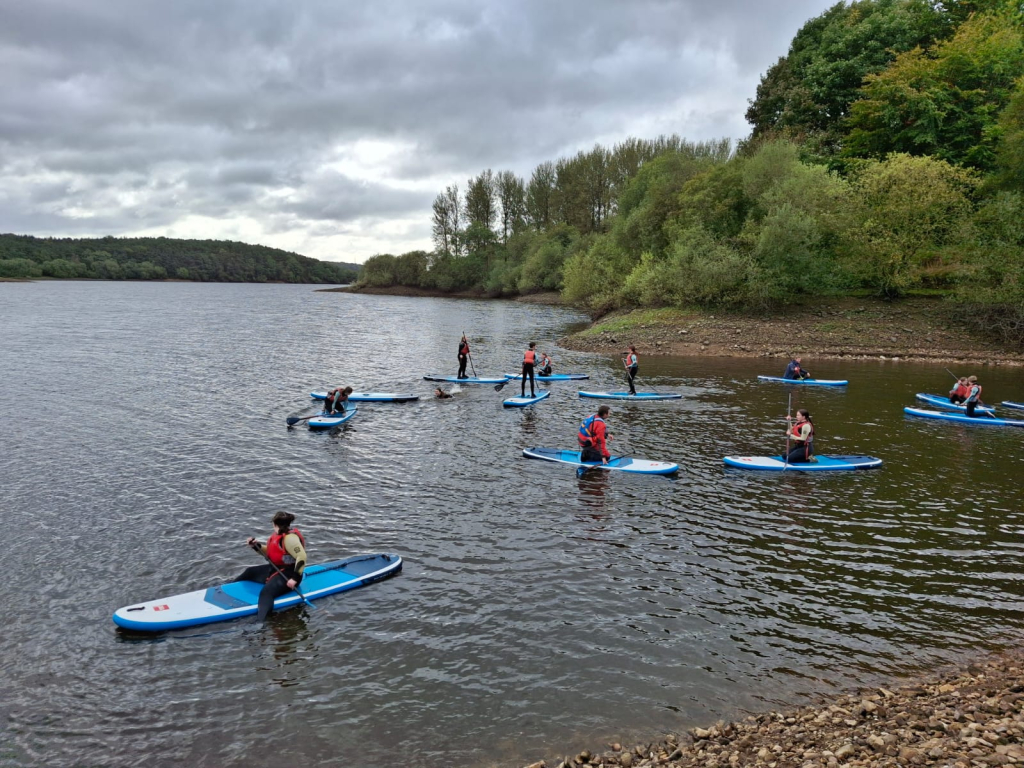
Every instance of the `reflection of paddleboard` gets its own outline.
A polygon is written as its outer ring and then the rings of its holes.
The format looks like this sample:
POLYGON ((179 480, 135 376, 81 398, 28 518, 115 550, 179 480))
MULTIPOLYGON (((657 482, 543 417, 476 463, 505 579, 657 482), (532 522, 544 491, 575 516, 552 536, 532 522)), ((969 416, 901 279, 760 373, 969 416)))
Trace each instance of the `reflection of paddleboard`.
POLYGON ((757 378, 762 381, 779 382, 789 384, 818 385, 821 386, 844 386, 848 385, 848 380, 833 380, 811 379, 788 379, 781 377, 776 377, 760 375, 757 378))
POLYGON ((578 467, 612 470, 619 470, 630 473, 649 474, 670 474, 678 471, 678 465, 674 463, 654 461, 624 457, 612 457, 607 464, 596 462, 586 462, 580 461, 580 451, 551 449, 545 448, 525 448, 522 453, 525 457, 551 461, 578 467))
MULTIPOLYGON (((257 613, 259 594, 264 584, 250 581, 236 581, 209 588, 124 607, 113 613, 113 620, 119 627, 141 631, 161 631, 228 620, 257 613)), ((306 599, 311 600, 331 594, 372 584, 400 571, 402 567, 402 558, 395 554, 372 554, 358 556, 307 567, 299 586, 306 599)), ((275 611, 301 604, 302 598, 292 590, 274 602, 275 611)))
MULTIPOLYGON (((354 393, 348 395, 348 400, 354 402, 404 402, 418 400, 420 396, 413 394, 379 393, 354 393)), ((327 391, 314 391, 309 394, 313 399, 320 400, 325 400, 327 395, 327 391)))
POLYGON ((856 470, 874 468, 882 465, 882 459, 866 456, 830 456, 816 455, 817 462, 786 463, 784 457, 752 456, 741 457, 735 456, 726 456, 723 460, 727 466, 753 470, 784 471, 819 471, 856 470))
POLYGON ((424 375, 424 380, 460 384, 497 384, 506 381, 509 377, 505 376, 497 377, 475 377, 459 378, 456 376, 445 376, 437 374, 424 375))
POLYGON ((649 392, 642 392, 632 395, 628 392, 601 392, 579 391, 578 396, 582 398, 612 399, 635 400, 658 400, 681 399, 682 395, 675 393, 664 394, 649 392))
MULTIPOLYGON (((553 374, 545 376, 546 375, 535 374, 534 378, 538 381, 559 381, 582 380, 589 379, 589 375, 576 373, 570 374, 553 374)), ((507 377, 511 378, 515 377, 518 378, 522 374, 506 374, 507 377)))
POLYGON ((516 396, 505 399, 502 404, 506 407, 523 407, 531 405, 549 397, 551 393, 548 391, 540 393, 533 397, 528 397, 516 396))
POLYGON ((358 409, 352 408, 342 413, 338 413, 333 415, 322 414, 311 418, 307 422, 310 429, 325 429, 335 427, 346 422, 357 414, 358 409))
POLYGON ((1001 426, 1024 427, 1024 420, 1011 420, 985 416, 969 417, 964 414, 954 413, 948 413, 908 407, 904 407, 904 413, 913 416, 925 418, 950 421, 967 424, 985 426, 1001 426))
MULTIPOLYGON (((951 403, 948 398, 928 394, 918 393, 916 398, 933 406, 944 409, 965 412, 966 408, 964 405, 951 403)), ((980 406, 976 408, 976 412, 980 412, 993 413, 995 409, 985 406, 980 406)))

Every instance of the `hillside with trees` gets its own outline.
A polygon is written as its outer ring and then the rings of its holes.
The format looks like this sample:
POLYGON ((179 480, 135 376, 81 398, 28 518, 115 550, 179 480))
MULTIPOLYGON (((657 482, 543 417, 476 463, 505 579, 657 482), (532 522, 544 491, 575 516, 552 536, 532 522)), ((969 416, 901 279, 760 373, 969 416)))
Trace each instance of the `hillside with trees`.
POLYGON ((677 136, 629 140, 539 165, 527 180, 507 171, 484 171, 460 187, 453 183, 436 197, 433 208, 434 251, 374 256, 360 270, 361 285, 406 286, 507 296, 554 290, 573 303, 599 313, 618 308, 673 306, 772 312, 827 296, 872 294, 894 300, 909 294, 935 294, 959 305, 949 308, 1010 344, 1024 346, 1024 9, 1014 0, 860 0, 837 4, 798 31, 787 53, 764 74, 746 113, 752 134, 735 149, 727 141, 689 142, 677 136))
POLYGON ((0 278, 74 278, 150 280, 175 280, 228 282, 351 283, 358 275, 359 265, 321 261, 278 249, 229 241, 189 240, 165 238, 121 238, 109 237, 93 239, 47 238, 0 233, 0 278))

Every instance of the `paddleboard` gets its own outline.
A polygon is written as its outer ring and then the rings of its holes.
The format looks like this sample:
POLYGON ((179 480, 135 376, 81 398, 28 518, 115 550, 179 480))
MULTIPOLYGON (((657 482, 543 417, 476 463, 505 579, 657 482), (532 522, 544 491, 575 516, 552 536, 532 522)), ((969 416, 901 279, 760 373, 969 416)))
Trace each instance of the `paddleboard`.
POLYGON ((426 375, 422 378, 427 381, 444 382, 458 384, 497 384, 506 381, 509 377, 505 376, 497 377, 470 377, 461 379, 456 376, 447 376, 435 374, 426 375))
MULTIPOLYGON (((405 402, 418 400, 420 396, 413 394, 382 393, 366 392, 355 393, 355 392, 349 395, 348 400, 352 402, 405 402)), ((327 391, 314 391, 309 394, 313 399, 320 400, 325 400, 327 396, 327 391)))
POLYGON ((310 429, 326 429, 335 427, 346 422, 357 414, 358 409, 352 408, 348 408, 345 412, 332 415, 323 414, 310 418, 307 422, 310 429))
POLYGON ((762 381, 779 382, 789 384, 816 385, 819 386, 844 386, 848 385, 848 380, 834 380, 812 379, 787 379, 782 377, 778 377, 759 375, 757 378, 762 381))
POLYGON ((1009 408, 1021 410, 1024 410, 1024 403, 1015 402, 1011 401, 1002 401, 1002 405, 1009 408))
POLYGON ((775 471, 798 471, 802 472, 869 469, 881 466, 883 460, 868 456, 830 456, 816 455, 817 462, 786 463, 783 456, 770 457, 766 456, 727 456, 722 459, 727 466, 743 469, 775 471))
MULTIPOLYGON (((948 398, 940 396, 918 393, 916 398, 933 406, 954 411, 965 412, 966 408, 964 405, 951 403, 948 398)), ((976 408, 976 412, 994 413, 994 409, 987 406, 981 406, 976 408)))
POLYGON ((612 399, 635 400, 641 400, 645 401, 656 400, 682 399, 682 395, 677 393, 669 393, 665 394, 650 392, 642 392, 632 395, 628 392, 594 392, 578 390, 578 396, 582 398, 612 399))
POLYGON ((1001 426, 1024 427, 1024 420, 1012 420, 985 416, 969 417, 964 414, 940 412, 908 407, 904 407, 904 413, 916 417, 943 420, 982 426, 1001 426))
POLYGON ((540 393, 533 397, 528 396, 524 397, 520 396, 516 396, 505 399, 503 402, 503 407, 523 407, 531 405, 549 397, 551 393, 549 391, 540 393))
MULTIPOLYGON (((559 381, 582 380, 590 379, 589 375, 576 373, 570 374, 552 374, 547 376, 535 374, 535 379, 538 381, 559 381)), ((517 373, 515 374, 505 374, 508 378, 519 377, 522 373, 517 373)))
MULTIPOLYGON (((156 632, 228 620, 256 614, 262 583, 243 581, 225 583, 217 586, 123 607, 114 612, 113 621, 120 627, 137 631, 156 632)), ((402 558, 395 554, 371 554, 357 556, 307 567, 299 586, 308 601, 328 595, 368 585, 393 575, 402 569, 402 558)), ((278 598, 274 604, 276 611, 302 604, 302 599, 293 591, 278 598)))
POLYGON ((536 447, 523 449, 523 453, 525 457, 555 462, 577 467, 611 470, 618 470, 629 473, 648 474, 670 474, 679 470, 678 464, 625 457, 612 457, 607 464, 595 462, 581 462, 580 451, 564 450, 536 447))

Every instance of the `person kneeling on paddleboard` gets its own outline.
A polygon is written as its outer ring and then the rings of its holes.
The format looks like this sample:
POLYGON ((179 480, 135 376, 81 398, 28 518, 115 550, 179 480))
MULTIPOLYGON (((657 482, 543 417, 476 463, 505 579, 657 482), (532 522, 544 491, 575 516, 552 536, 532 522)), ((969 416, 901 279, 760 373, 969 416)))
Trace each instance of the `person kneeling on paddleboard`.
POLYGON ((795 443, 789 451, 786 461, 788 463, 799 463, 814 462, 818 461, 813 456, 813 445, 814 427, 809 412, 805 409, 798 409, 795 423, 788 430, 788 437, 791 442, 795 443))
POLYGON ((964 403, 966 407, 966 415, 969 417, 976 417, 979 415, 975 413, 975 408, 983 403, 980 398, 982 390, 981 385, 977 383, 977 377, 972 375, 968 377, 967 381, 969 386, 968 394, 964 403))
POLYGON ((332 416, 336 413, 344 413, 346 409, 345 405, 348 401, 348 397, 353 391, 353 387, 347 387, 334 389, 328 392, 325 402, 325 413, 332 416))
POLYGON ((587 418, 581 423, 578 433, 578 441, 581 447, 581 462, 596 462, 607 463, 611 456, 607 448, 607 428, 604 420, 610 413, 610 406, 602 405, 595 414, 587 418))
POLYGON ((801 367, 801 357, 794 357, 789 363, 783 376, 784 379, 797 380, 811 378, 811 374, 801 367))
POLYGON ((550 376, 552 372, 552 360, 546 353, 540 352, 540 367, 537 373, 542 376, 550 376))
POLYGON ((965 402, 970 393, 970 386, 967 377, 960 377, 955 386, 949 393, 949 401, 954 404, 961 404, 965 402))
POLYGON ((307 560, 304 537, 298 529, 292 529, 291 525, 296 517, 284 511, 276 513, 273 519, 274 534, 269 537, 265 545, 250 536, 246 544, 261 552, 270 562, 265 565, 248 567, 236 581, 264 582, 264 585, 259 595, 257 619, 263 622, 273 609, 275 599, 296 588, 302 579, 307 560))

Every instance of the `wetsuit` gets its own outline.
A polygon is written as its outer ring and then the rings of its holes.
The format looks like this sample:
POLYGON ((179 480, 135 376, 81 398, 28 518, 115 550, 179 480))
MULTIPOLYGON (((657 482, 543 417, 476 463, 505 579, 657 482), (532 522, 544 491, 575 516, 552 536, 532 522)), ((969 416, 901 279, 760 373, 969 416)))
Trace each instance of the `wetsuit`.
POLYGON ((542 361, 543 367, 538 371, 539 375, 544 376, 550 376, 552 372, 551 359, 545 355, 542 355, 542 361))
POLYGON ((980 398, 982 387, 976 383, 970 386, 969 393, 965 401, 966 411, 966 415, 969 417, 977 417, 981 414, 975 414, 975 408, 981 403, 980 398))
POLYGON ((459 370, 457 376, 460 379, 468 378, 466 371, 469 353, 469 346, 467 341, 460 341, 458 351, 459 370))
POLYGON ((535 388, 534 369, 537 358, 537 354, 535 350, 529 349, 524 352, 521 377, 521 396, 525 397, 526 378, 529 377, 531 390, 531 397, 535 397, 535 388))
POLYGON ((806 421, 795 424, 789 432, 791 440, 795 443, 791 448, 787 457, 787 463, 803 463, 811 461, 813 453, 813 437, 814 433, 813 426, 810 422, 806 421))
POLYGON ((783 377, 785 379, 789 379, 794 380, 811 378, 809 372, 802 368, 801 365, 794 360, 792 360, 788 365, 783 377))
POLYGON ((629 395, 636 395, 635 384, 635 380, 638 370, 638 357, 634 352, 630 352, 627 356, 625 361, 628 373, 629 385, 629 395))
POLYGON ((283 534, 273 534, 265 545, 260 545, 260 550, 272 560, 284 574, 284 578, 269 564, 247 567, 235 581, 250 581, 264 584, 259 596, 257 619, 262 622, 273 609, 275 599, 292 591, 287 585, 288 579, 295 579, 297 583, 301 582, 307 559, 303 538, 300 532, 296 529, 283 534))
POLYGON ((348 396, 343 393, 343 388, 339 388, 329 392, 325 402, 325 413, 332 415, 336 413, 344 413, 346 409, 345 405, 348 401, 348 396))

